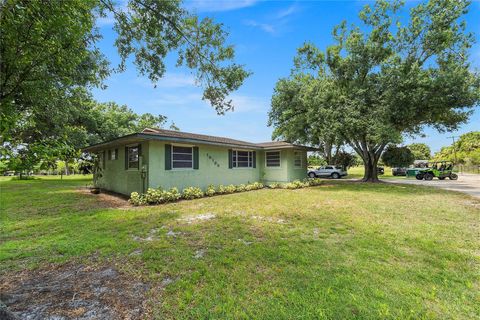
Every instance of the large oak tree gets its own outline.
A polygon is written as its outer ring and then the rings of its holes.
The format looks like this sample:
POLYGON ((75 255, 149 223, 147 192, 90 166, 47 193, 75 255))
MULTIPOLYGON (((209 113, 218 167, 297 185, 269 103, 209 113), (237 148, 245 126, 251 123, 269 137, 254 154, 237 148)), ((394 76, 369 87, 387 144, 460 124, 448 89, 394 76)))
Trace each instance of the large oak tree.
POLYGON ((112 72, 120 72, 124 70, 129 59, 133 61, 139 73, 149 77, 154 84, 166 73, 165 57, 172 52, 177 56, 177 65, 189 68, 196 78, 197 84, 203 88, 203 97, 221 114, 233 107, 229 94, 240 86, 248 75, 243 66, 234 63, 234 48, 226 43, 227 34, 223 26, 208 18, 201 19, 183 8, 181 2, 176 0, 128 0, 125 6, 116 3, 112 0, 70 0, 66 1, 36 0, 5 0, 0 2, 0 140, 18 143, 34 143, 41 139, 59 139, 59 126, 66 125, 78 110, 78 101, 84 97, 83 91, 102 86, 105 78, 112 72), (107 16, 113 18, 117 37, 115 43, 120 59, 119 65, 112 66, 96 45, 101 37, 96 25, 98 18, 107 16))
POLYGON ((402 2, 377 1, 373 6, 367 4, 360 12, 359 17, 363 24, 363 28, 343 22, 333 30, 334 43, 323 52, 310 42, 300 47, 294 60, 295 66, 290 77, 278 80, 272 99, 269 124, 275 126, 274 137, 295 141, 309 142, 316 145, 320 141, 343 140, 356 151, 363 160, 365 168, 364 181, 377 181, 377 163, 385 147, 390 143, 398 143, 404 134, 413 135, 421 133, 425 126, 431 126, 439 130, 453 130, 466 121, 473 107, 479 103, 480 78, 470 67, 468 51, 474 40, 473 35, 465 31, 465 23, 462 18, 469 6, 469 2, 453 0, 433 0, 420 4, 410 10, 408 18, 401 16, 402 2))

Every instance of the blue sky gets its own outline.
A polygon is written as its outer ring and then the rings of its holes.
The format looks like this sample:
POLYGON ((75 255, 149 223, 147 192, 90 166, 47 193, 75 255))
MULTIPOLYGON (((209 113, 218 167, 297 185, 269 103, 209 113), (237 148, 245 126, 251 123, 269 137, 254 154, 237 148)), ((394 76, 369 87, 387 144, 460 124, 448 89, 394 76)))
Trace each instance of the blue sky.
MULTIPOLYGON (((245 65, 247 69, 253 72, 240 89, 231 96, 236 107, 234 112, 230 112, 223 116, 218 116, 213 108, 201 99, 202 91, 194 85, 194 79, 188 70, 175 68, 175 56, 167 57, 167 73, 155 89, 147 78, 139 76, 133 65, 128 65, 126 72, 112 75, 106 82, 108 88, 104 90, 94 90, 94 97, 100 102, 113 101, 119 104, 125 104, 138 113, 148 112, 165 115, 183 131, 223 136, 254 142, 270 141, 273 128, 266 126, 271 97, 275 83, 279 78, 288 76, 296 49, 306 41, 312 41, 322 50, 332 43, 331 31, 334 26, 344 20, 354 24, 358 22, 357 12, 368 2, 362 1, 265 1, 245 0, 229 1, 207 0, 185 1, 186 8, 196 12, 202 17, 209 16, 224 24, 230 35, 228 41, 236 47, 236 62, 245 65)), ((104 38, 100 43, 100 48, 114 65, 119 60, 113 45, 115 37, 110 18, 99 20, 100 30, 104 38)), ((450 143, 449 137, 452 133, 440 134, 428 127, 425 131, 426 137, 406 138, 405 143, 416 142, 426 142, 435 151, 450 143)), ((468 29, 476 33, 477 42, 480 42, 480 2, 474 2, 467 17, 468 29)), ((459 131, 452 134, 457 136, 468 131, 480 130, 480 107, 476 109, 468 124, 463 125, 459 131)), ((471 50, 472 65, 480 70, 480 44, 477 43, 471 50)), ((408 1, 407 8, 419 2, 408 1)))

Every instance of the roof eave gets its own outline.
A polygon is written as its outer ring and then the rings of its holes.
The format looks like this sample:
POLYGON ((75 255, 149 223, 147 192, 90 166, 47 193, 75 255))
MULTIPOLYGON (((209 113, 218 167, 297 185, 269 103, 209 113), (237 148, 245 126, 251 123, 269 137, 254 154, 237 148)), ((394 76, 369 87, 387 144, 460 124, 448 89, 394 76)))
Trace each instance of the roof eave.
POLYGON ((150 140, 156 140, 174 142, 212 145, 226 147, 238 148, 255 150, 259 150, 263 149, 262 147, 253 145, 248 145, 229 143, 223 143, 219 142, 207 141, 199 139, 187 138, 172 137, 155 134, 151 134, 136 133, 128 135, 104 142, 96 144, 86 147, 81 150, 84 152, 95 152, 106 148, 107 147, 120 144, 140 142, 150 140))

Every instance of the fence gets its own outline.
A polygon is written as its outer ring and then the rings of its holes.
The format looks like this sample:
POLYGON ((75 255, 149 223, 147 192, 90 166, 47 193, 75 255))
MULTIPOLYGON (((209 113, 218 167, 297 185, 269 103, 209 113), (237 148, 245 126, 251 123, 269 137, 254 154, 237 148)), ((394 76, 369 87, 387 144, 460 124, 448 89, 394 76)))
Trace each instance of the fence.
POLYGON ((471 173, 480 174, 480 165, 463 165, 459 164, 455 166, 455 170, 459 172, 460 173, 471 173))

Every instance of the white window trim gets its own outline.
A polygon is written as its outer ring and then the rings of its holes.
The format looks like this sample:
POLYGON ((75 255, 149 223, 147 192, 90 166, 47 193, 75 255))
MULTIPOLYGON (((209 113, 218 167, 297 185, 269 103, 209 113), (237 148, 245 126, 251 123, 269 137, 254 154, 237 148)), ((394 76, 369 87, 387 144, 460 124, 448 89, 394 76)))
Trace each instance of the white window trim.
MULTIPOLYGON (((171 147, 171 170, 176 171, 189 171, 194 169, 194 158, 193 147, 192 145, 172 144, 171 147), (174 147, 186 147, 191 149, 191 154, 192 158, 191 163, 191 167, 175 168, 173 164, 174 163, 174 150, 173 152, 174 147)), ((175 162, 190 162, 190 160, 175 160, 175 162)), ((175 152, 175 154, 190 154, 188 153, 187 153, 175 152)))
POLYGON ((282 151, 280 150, 271 150, 269 151, 265 151, 265 167, 271 169, 282 169, 282 151), (267 163, 267 154, 269 153, 279 153, 279 157, 280 165, 278 166, 268 166, 267 163))
MULTIPOLYGON (((255 151, 251 150, 233 149, 232 150, 232 169, 238 170, 253 169, 254 169, 253 165, 254 161, 253 152, 255 151), (237 153, 236 156, 237 161, 238 163, 238 151, 251 153, 251 163, 249 159, 248 161, 250 165, 251 166, 243 167, 239 167, 235 166, 234 157, 234 153, 237 153)), ((249 156, 248 158, 250 158, 249 156)))
POLYGON ((293 164, 295 169, 301 169, 303 168, 303 164, 304 160, 303 153, 302 151, 294 151, 294 155, 293 164), (295 160, 296 162, 295 156, 296 158, 296 153, 299 153, 300 155, 300 166, 295 165, 295 160))

